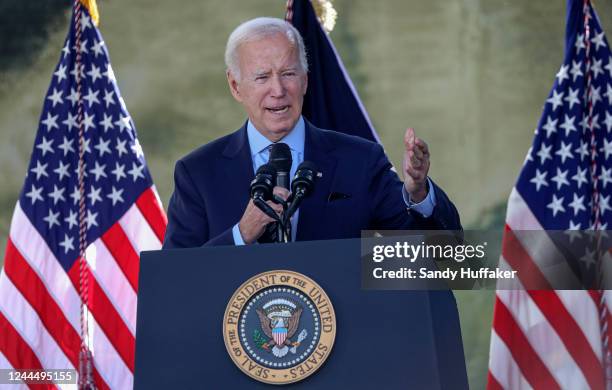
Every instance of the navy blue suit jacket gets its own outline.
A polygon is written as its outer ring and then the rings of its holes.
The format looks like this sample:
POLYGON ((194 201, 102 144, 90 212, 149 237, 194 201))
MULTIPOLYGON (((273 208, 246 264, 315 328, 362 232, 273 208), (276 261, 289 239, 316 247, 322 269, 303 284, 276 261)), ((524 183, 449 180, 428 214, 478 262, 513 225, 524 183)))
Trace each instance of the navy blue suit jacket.
MULTIPOLYGON (((456 209, 443 191, 435 185, 436 203, 433 214, 427 219, 414 210, 408 211, 402 197, 402 184, 379 144, 341 133, 319 129, 306 121, 304 160, 313 162, 322 174, 315 185, 315 191, 301 204, 296 237, 297 241, 326 239, 359 238, 362 230, 373 229, 420 229, 461 230, 460 220, 456 209)), ((232 227, 240 220, 249 200, 249 185, 254 176, 252 159, 245 125, 235 132, 202 146, 178 161, 175 168, 175 190, 170 200, 168 212, 168 224, 163 248, 195 247, 205 245, 233 245, 232 227)))

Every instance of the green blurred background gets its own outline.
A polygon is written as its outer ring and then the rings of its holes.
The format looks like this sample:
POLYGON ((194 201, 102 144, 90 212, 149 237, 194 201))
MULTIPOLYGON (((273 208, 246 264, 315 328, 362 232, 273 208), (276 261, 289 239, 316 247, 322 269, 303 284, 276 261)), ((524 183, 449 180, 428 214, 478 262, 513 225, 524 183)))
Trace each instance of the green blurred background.
MULTIPOLYGON (((565 1, 503 0, 334 0, 338 18, 332 37, 393 163, 400 167, 404 129, 411 126, 429 143, 432 154, 431 176, 445 189, 458 208, 465 228, 503 228, 506 200, 529 147, 543 105, 564 55, 565 1)), ((135 123, 151 171, 165 207, 173 188, 172 175, 174 162, 192 149, 241 126, 245 118, 240 106, 231 99, 224 76, 223 51, 228 34, 242 21, 257 16, 284 16, 285 0, 185 0, 173 2, 98 0, 101 17, 100 28, 109 51, 122 94, 135 123)), ((0 237, 3 253, 12 211, 22 185, 44 97, 63 44, 69 20, 70 2, 65 0, 0 0, 0 237)), ((457 293, 470 384, 473 389, 485 388, 494 293, 465 291, 457 293)), ((596 1, 595 6, 605 31, 612 31, 612 2, 596 1)))

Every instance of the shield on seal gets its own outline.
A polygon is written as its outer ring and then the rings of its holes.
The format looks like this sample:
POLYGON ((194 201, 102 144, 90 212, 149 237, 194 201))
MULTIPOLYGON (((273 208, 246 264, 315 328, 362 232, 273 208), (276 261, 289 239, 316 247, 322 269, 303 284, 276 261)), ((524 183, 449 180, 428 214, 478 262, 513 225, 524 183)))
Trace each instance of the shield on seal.
POLYGON ((273 337, 275 342, 278 346, 282 346, 287 336, 287 328, 283 326, 277 326, 272 329, 273 337))

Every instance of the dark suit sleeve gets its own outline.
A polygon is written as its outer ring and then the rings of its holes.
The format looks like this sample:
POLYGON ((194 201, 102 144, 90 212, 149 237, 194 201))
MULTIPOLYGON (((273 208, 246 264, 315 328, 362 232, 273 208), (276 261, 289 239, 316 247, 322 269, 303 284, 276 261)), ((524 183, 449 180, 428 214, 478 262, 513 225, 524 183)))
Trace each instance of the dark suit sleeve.
POLYGON ((432 181, 435 188, 436 202, 432 215, 426 218, 414 210, 408 210, 402 196, 402 189, 403 183, 399 178, 396 172, 392 170, 392 166, 386 156, 381 146, 373 143, 369 168, 371 176, 369 187, 371 224, 371 229, 412 229, 435 230, 462 230, 458 212, 443 190, 432 181))
POLYGON ((234 243, 231 228, 230 228, 214 238, 209 237, 209 227, 206 212, 206 208, 204 200, 197 190, 187 169, 184 163, 180 160, 176 163, 174 176, 175 184, 175 189, 170 199, 168 210, 168 223, 163 248, 181 248, 196 247, 204 245, 233 245, 234 243))

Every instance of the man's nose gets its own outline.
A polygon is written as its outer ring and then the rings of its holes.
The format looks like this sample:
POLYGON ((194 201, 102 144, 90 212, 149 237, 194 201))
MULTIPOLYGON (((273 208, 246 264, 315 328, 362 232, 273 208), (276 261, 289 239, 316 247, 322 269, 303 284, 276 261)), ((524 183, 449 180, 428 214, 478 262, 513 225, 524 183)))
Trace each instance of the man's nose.
POLYGON ((286 89, 281 75, 273 75, 271 79, 272 84, 271 89, 272 87, 272 96, 275 97, 282 97, 286 94, 286 89))

